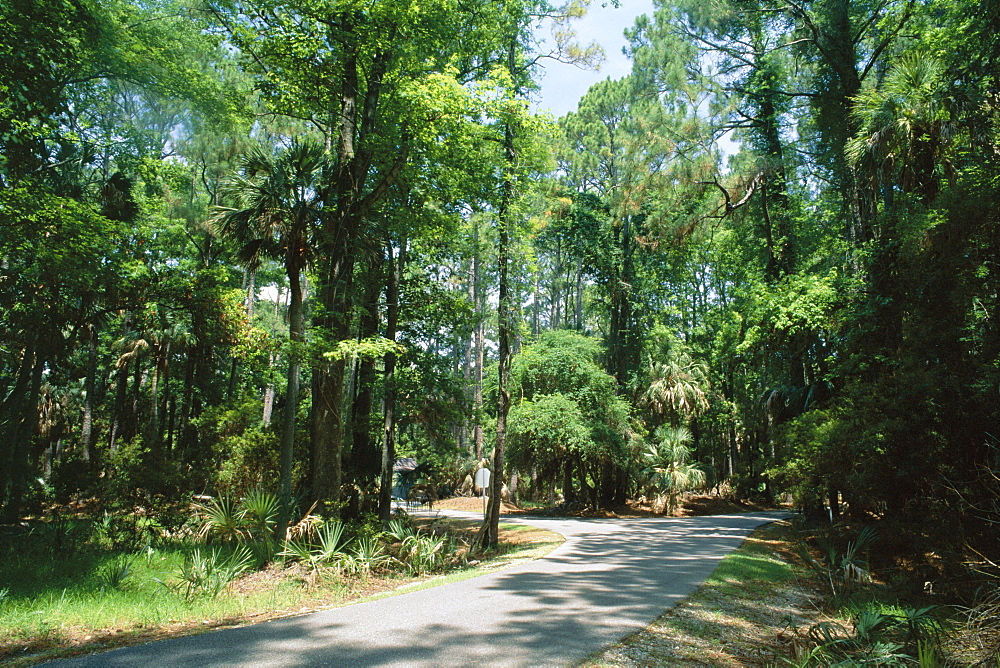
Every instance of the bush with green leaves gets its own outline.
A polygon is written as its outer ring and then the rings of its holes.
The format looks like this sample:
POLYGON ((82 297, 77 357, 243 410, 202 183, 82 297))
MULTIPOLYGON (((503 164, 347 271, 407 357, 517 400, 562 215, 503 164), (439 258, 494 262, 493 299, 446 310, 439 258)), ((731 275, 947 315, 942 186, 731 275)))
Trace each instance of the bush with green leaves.
POLYGON ((838 623, 826 621, 811 626, 807 636, 816 644, 809 652, 791 665, 812 666, 822 665, 863 666, 917 665, 930 667, 940 665, 938 658, 943 629, 935 606, 908 608, 871 603, 851 611, 852 627, 849 629, 838 623))
POLYGON ((831 596, 836 599, 852 592, 859 583, 869 582, 871 577, 864 554, 868 547, 878 539, 873 527, 864 527, 855 539, 848 542, 842 550, 837 546, 837 542, 831 536, 822 536, 817 539, 817 544, 820 554, 818 558, 814 556, 808 545, 802 542, 797 545, 797 553, 800 558, 819 578, 827 588, 831 596))
POLYGON ((405 567, 410 574, 421 575, 461 565, 467 562, 468 545, 451 531, 439 535, 429 531, 422 532, 416 529, 404 519, 395 519, 390 522, 386 535, 395 541, 396 560, 405 567))
POLYGON ((534 473, 537 480, 554 482, 559 479, 569 458, 578 456, 589 444, 590 431, 577 403, 572 399, 562 394, 538 395, 532 400, 522 400, 511 407, 508 419, 507 444, 508 461, 514 469, 534 473))
MULTIPOLYGON (((512 407, 508 425, 508 436, 513 466, 527 474, 534 465, 543 466, 550 482, 568 482, 567 478, 579 480, 579 489, 594 491, 594 497, 588 500, 597 505, 614 501, 608 491, 618 492, 624 501, 624 491, 618 483, 629 458, 625 443, 631 432, 628 403, 618 396, 616 380, 603 370, 598 362, 601 355, 600 340, 573 332, 560 330, 542 333, 536 342, 529 345, 512 361, 511 376, 512 407), (557 476, 556 470, 570 475, 557 476)), ((562 491, 567 499, 575 494, 571 485, 562 491)))
POLYGON ((280 510, 280 501, 276 493, 260 488, 255 488, 244 497, 238 500, 227 494, 212 498, 195 506, 201 522, 200 536, 207 540, 216 539, 227 541, 234 541, 266 543, 272 540, 280 510))
POLYGON ((245 397, 239 401, 219 406, 208 407, 192 422, 198 431, 198 440, 210 449, 219 466, 213 473, 215 485, 229 490, 236 494, 243 494, 257 487, 267 485, 278 467, 278 437, 273 431, 262 427, 261 419, 263 408, 261 400, 256 397, 245 397))
POLYGON ((346 572, 363 577, 368 577, 373 573, 387 567, 392 561, 392 557, 386 552, 386 548, 378 536, 372 535, 363 535, 356 538, 350 551, 341 557, 341 568, 346 572))
POLYGON ((67 554, 77 552, 90 540, 94 531, 94 525, 87 520, 70 517, 56 516, 48 521, 41 521, 30 525, 29 535, 40 540, 52 553, 67 554))
POLYGON ((200 597, 215 598, 237 578, 253 566, 253 554, 244 546, 232 551, 222 547, 213 547, 210 551, 198 547, 188 554, 175 577, 175 581, 168 585, 173 590, 182 594, 187 601, 200 597))
POLYGON ((99 570, 98 574, 98 578, 101 584, 101 588, 107 590, 114 590, 121 589, 128 579, 132 571, 134 556, 127 554, 121 554, 103 565, 99 570))
POLYGON ((345 534, 346 525, 338 519, 324 522, 310 533, 302 538, 284 541, 282 550, 277 554, 297 561, 308 567, 310 578, 314 581, 319 572, 330 564, 336 565, 345 556, 347 547, 350 543, 345 534))
POLYGON ((115 451, 110 453, 108 461, 108 474, 105 480, 102 491, 105 499, 119 507, 131 506, 148 507, 159 503, 160 499, 178 500, 184 496, 184 490, 191 486, 179 469, 173 466, 164 466, 154 451, 138 436, 130 440, 119 443, 115 451))

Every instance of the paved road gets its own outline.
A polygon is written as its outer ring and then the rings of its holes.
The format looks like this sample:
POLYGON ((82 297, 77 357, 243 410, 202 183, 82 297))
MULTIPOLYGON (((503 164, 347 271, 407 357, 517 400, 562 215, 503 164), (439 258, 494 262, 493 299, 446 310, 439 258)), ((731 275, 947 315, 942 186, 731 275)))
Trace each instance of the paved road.
POLYGON ((726 554, 738 546, 755 527, 786 515, 782 513, 754 513, 742 515, 628 520, 518 519, 565 535, 566 542, 544 558, 481 577, 385 599, 249 626, 147 644, 57 663, 61 666, 422 666, 566 666, 643 627, 697 588, 726 554))

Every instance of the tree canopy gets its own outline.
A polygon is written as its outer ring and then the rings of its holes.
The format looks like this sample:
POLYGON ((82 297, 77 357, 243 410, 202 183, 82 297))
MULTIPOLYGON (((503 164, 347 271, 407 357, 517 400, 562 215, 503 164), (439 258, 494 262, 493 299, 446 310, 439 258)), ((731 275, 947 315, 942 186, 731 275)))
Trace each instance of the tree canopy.
POLYGON ((274 487, 285 508, 274 530, 281 533, 297 505, 344 517, 391 511, 392 468, 399 455, 433 462, 441 487, 455 489, 487 457, 496 476, 484 543, 495 541, 500 492, 514 474, 530 480, 529 494, 602 508, 696 484, 772 502, 790 493, 806 515, 947 519, 975 550, 995 539, 995 523, 976 508, 995 493, 1000 387, 1000 217, 997 6, 995 0, 757 2, 661 0, 627 32, 632 72, 594 85, 572 112, 557 120, 532 113, 530 100, 547 57, 592 65, 599 53, 574 41, 571 24, 587 4, 537 1, 169 0, 11 0, 0 7, 0 503, 5 523, 54 504, 87 498, 116 511, 170 504, 203 492, 240 494, 259 485, 274 487))

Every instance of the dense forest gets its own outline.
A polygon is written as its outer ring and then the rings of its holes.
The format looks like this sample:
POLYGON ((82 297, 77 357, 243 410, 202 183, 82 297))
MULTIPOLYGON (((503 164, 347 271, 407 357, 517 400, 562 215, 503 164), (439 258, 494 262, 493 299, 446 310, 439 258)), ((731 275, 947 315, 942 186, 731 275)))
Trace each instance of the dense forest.
POLYGON ((271 488, 282 500, 281 528, 311 504, 330 516, 389 515, 394 461, 405 455, 425 465, 428 488, 453 491, 485 462, 494 472, 484 542, 494 541, 500 493, 600 508, 644 496, 670 508, 684 489, 703 487, 743 499, 792 500, 804 513, 934 525, 936 545, 995 551, 1000 437, 1000 5, 994 0, 662 0, 628 32, 632 74, 592 86, 573 113, 557 119, 531 112, 538 76, 548 57, 591 66, 601 54, 573 39, 572 22, 586 6, 522 0, 6 0, 0 9, 0 497, 3 523, 86 498, 115 513, 165 507, 199 496, 271 488))

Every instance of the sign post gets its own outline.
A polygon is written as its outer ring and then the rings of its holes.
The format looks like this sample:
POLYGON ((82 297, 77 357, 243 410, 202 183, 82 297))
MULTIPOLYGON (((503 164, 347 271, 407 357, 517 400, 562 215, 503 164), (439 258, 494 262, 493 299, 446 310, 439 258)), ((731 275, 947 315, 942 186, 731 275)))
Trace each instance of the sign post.
POLYGON ((491 473, 489 469, 485 468, 482 468, 476 471, 474 479, 475 485, 480 487, 483 500, 483 508, 484 518, 486 515, 486 504, 487 492, 490 482, 491 473))

